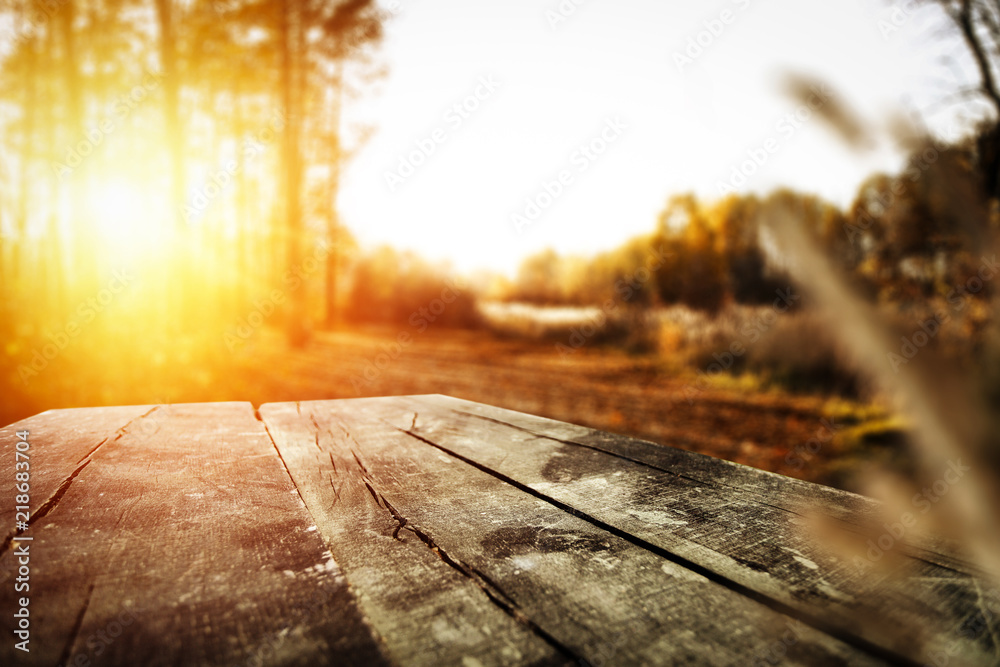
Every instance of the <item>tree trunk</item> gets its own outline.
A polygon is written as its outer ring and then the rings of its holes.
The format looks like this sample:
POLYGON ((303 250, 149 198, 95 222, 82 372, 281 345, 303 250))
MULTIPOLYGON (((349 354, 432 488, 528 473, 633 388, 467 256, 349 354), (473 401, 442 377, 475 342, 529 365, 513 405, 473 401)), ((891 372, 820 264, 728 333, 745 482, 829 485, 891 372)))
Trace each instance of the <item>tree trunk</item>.
MULTIPOLYGON (((287 252, 287 270, 294 271, 301 266, 301 200, 299 127, 302 120, 300 114, 300 102, 295 78, 300 74, 296 57, 302 47, 300 43, 302 27, 298 4, 299 0, 282 0, 280 40, 282 98, 285 117, 285 126, 283 150, 283 190, 287 252)), ((301 347, 306 343, 305 316, 305 280, 289 285, 289 310, 286 325, 287 342, 293 347, 301 347)))
MULTIPOLYGON (((39 184, 31 194, 36 202, 42 197, 47 197, 52 208, 48 212, 47 234, 50 240, 46 245, 49 255, 46 259, 53 303, 59 313, 68 311, 72 289, 76 282, 70 280, 69 258, 73 254, 71 240, 60 229, 62 190, 61 177, 52 170, 48 170, 46 179, 38 178, 39 184), (49 188, 48 192, 41 191, 45 186, 49 188)), ((41 164, 52 164, 64 158, 58 154, 60 137, 60 125, 57 110, 52 104, 44 105, 40 118, 42 131, 38 138, 38 144, 43 152, 41 164)), ((47 28, 43 52, 45 57, 39 57, 42 71, 55 71, 58 40, 54 30, 47 28)), ((71 105, 81 113, 82 102, 78 99, 71 105)), ((69 136, 74 136, 73 123, 66 123, 69 136)), ((79 233, 79 226, 74 230, 71 225, 70 233, 79 233)), ((80 180, 83 175, 78 173, 75 179, 80 180)))
POLYGON ((251 255, 256 227, 251 222, 247 166, 242 143, 247 133, 247 124, 244 112, 242 79, 245 74, 241 59, 237 75, 234 79, 234 125, 233 132, 237 146, 236 150, 237 172, 235 177, 237 221, 237 234, 235 266, 235 302, 241 308, 252 300, 252 294, 257 285, 251 285, 251 255))
POLYGON ((329 203, 329 213, 327 219, 327 235, 328 251, 325 269, 325 301, 326 307, 325 318, 327 327, 332 328, 336 325, 337 315, 337 283, 336 276, 338 268, 339 251, 338 244, 338 224, 339 218, 338 201, 342 155, 340 137, 340 122, 342 102, 342 72, 341 65, 337 64, 333 83, 334 87, 331 115, 331 153, 330 157, 331 179, 331 195, 329 203))
MULTIPOLYGON (((991 198, 1000 195, 1000 94, 992 68, 990 48, 977 29, 974 3, 970 0, 962 0, 951 16, 957 25, 975 63, 981 77, 980 88, 982 93, 989 101, 996 115, 989 129, 980 133, 978 140, 980 157, 979 162, 986 196, 991 198)), ((995 40, 999 35, 993 34, 995 40)))
MULTIPOLYGON (((76 0, 67 0, 58 14, 62 49, 61 68, 65 98, 62 144, 67 150, 83 138, 84 127, 82 90, 79 71, 75 29, 76 0)), ((66 189, 70 214, 69 229, 74 237, 93 241, 93 235, 89 227, 89 206, 84 197, 83 181, 87 165, 82 165, 66 176, 66 189)), ((89 293, 95 291, 100 282, 98 256, 94 253, 78 253, 77 261, 80 268, 76 287, 89 293)))
POLYGON ((165 139, 169 147, 171 210, 174 216, 173 231, 176 244, 174 250, 181 253, 174 261, 180 261, 180 270, 172 281, 169 276, 163 276, 165 282, 171 285, 170 289, 164 284, 163 302, 168 305, 167 311, 173 313, 174 317, 167 316, 167 321, 179 322, 183 328, 186 323, 184 313, 188 312, 186 298, 193 290, 188 290, 185 281, 191 273, 186 270, 190 266, 185 250, 188 246, 185 240, 188 236, 182 212, 185 204, 184 139, 180 115, 180 85, 181 79, 176 49, 176 30, 174 6, 172 0, 155 0, 155 6, 159 28, 159 56, 163 77, 164 107, 164 125, 165 139))
POLYGON ((38 79, 36 74, 37 50, 35 43, 35 37, 31 36, 28 40, 29 55, 24 72, 24 104, 25 116, 22 130, 23 136, 20 165, 17 222, 17 236, 19 247, 12 257, 12 271, 19 284, 24 285, 22 271, 26 263, 24 256, 28 248, 27 235, 30 212, 30 200, 32 196, 31 181, 31 169, 35 159, 35 149, 34 145, 37 108, 37 85, 38 79))

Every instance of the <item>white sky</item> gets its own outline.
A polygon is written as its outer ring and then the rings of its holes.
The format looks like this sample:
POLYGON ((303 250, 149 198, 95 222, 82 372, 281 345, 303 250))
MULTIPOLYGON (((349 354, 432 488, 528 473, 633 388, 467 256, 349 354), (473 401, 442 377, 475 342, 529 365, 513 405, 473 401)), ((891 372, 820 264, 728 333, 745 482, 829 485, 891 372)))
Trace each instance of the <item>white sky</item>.
MULTIPOLYGON (((523 258, 548 246, 565 253, 590 253, 608 249, 637 234, 650 232, 669 195, 691 190, 709 199, 717 195, 717 184, 768 138, 774 138, 779 148, 740 190, 764 193, 781 184, 816 193, 845 206, 860 182, 874 170, 898 170, 902 158, 882 131, 878 148, 865 154, 852 152, 817 119, 787 137, 776 124, 799 105, 780 92, 783 73, 805 74, 824 80, 874 128, 884 128, 889 116, 908 107, 924 110, 953 85, 954 76, 939 64, 940 49, 930 31, 935 16, 891 10, 908 5, 877 0, 715 0, 703 3, 672 0, 582 0, 572 15, 552 28, 545 12, 559 8, 560 0, 508 0, 492 3, 457 0, 398 0, 400 6, 377 57, 389 70, 373 92, 351 102, 344 125, 361 120, 378 130, 346 170, 339 206, 345 222, 365 246, 386 242, 452 263, 458 271, 486 268, 512 273, 523 258), (565 168, 573 181, 538 218, 519 233, 510 218, 565 168), (429 158, 391 192, 384 175, 439 127, 446 137, 429 158), (607 119, 620 118, 628 127, 582 174, 570 158, 580 145, 598 136, 607 119), (733 19, 693 63, 679 72, 673 56, 724 10, 731 10, 733 19), (501 86, 457 127, 445 117, 452 105, 471 94, 482 76, 492 76, 501 86), (882 29, 895 16, 900 29, 884 36, 882 29)), ((943 129, 948 111, 928 118, 933 128, 943 129)))

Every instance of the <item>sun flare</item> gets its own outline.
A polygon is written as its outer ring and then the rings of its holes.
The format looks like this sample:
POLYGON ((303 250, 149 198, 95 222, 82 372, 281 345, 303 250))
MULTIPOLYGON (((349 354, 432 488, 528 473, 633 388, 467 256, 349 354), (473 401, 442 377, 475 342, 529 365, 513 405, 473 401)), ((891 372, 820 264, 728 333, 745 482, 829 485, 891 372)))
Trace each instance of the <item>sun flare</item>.
POLYGON ((96 184, 88 190, 89 210, 93 218, 96 242, 108 250, 133 254, 147 254, 161 252, 168 240, 166 218, 162 200, 155 189, 144 184, 118 179, 96 184))

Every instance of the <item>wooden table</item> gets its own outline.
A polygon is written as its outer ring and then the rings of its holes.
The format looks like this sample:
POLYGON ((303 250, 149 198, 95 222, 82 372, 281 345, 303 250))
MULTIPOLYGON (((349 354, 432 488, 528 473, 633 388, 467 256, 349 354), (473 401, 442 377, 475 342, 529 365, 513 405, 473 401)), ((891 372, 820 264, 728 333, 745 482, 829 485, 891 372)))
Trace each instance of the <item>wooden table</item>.
POLYGON ((896 544, 884 554, 898 578, 852 563, 832 540, 866 546, 862 527, 876 516, 872 500, 672 448, 440 395, 272 404, 222 403, 53 410, 0 430, 3 544, 0 551, 2 635, 0 664, 143 665, 489 665, 776 664, 998 664, 997 599, 972 566, 934 546, 896 544), (15 464, 28 460, 30 524, 16 534, 15 464), (15 648, 21 597, 27 597, 28 653, 15 648), (803 529, 821 519, 828 525, 822 541, 803 529))

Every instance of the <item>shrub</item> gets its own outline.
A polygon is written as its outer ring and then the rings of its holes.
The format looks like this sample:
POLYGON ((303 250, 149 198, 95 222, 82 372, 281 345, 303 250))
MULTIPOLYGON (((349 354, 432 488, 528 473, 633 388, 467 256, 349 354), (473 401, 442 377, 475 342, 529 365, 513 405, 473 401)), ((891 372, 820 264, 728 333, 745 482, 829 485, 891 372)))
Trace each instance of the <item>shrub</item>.
POLYGON ((359 260, 354 269, 345 311, 346 320, 356 323, 381 324, 405 327, 414 326, 424 327, 429 325, 444 328, 480 328, 483 323, 475 296, 462 281, 447 278, 443 273, 409 254, 400 254, 389 248, 382 248, 374 253, 359 260))
POLYGON ((806 313, 795 313, 783 317, 756 343, 748 347, 745 357, 745 368, 774 383, 779 384, 794 392, 835 393, 854 399, 869 393, 868 382, 853 368, 851 360, 837 341, 828 324, 814 314, 806 313))

